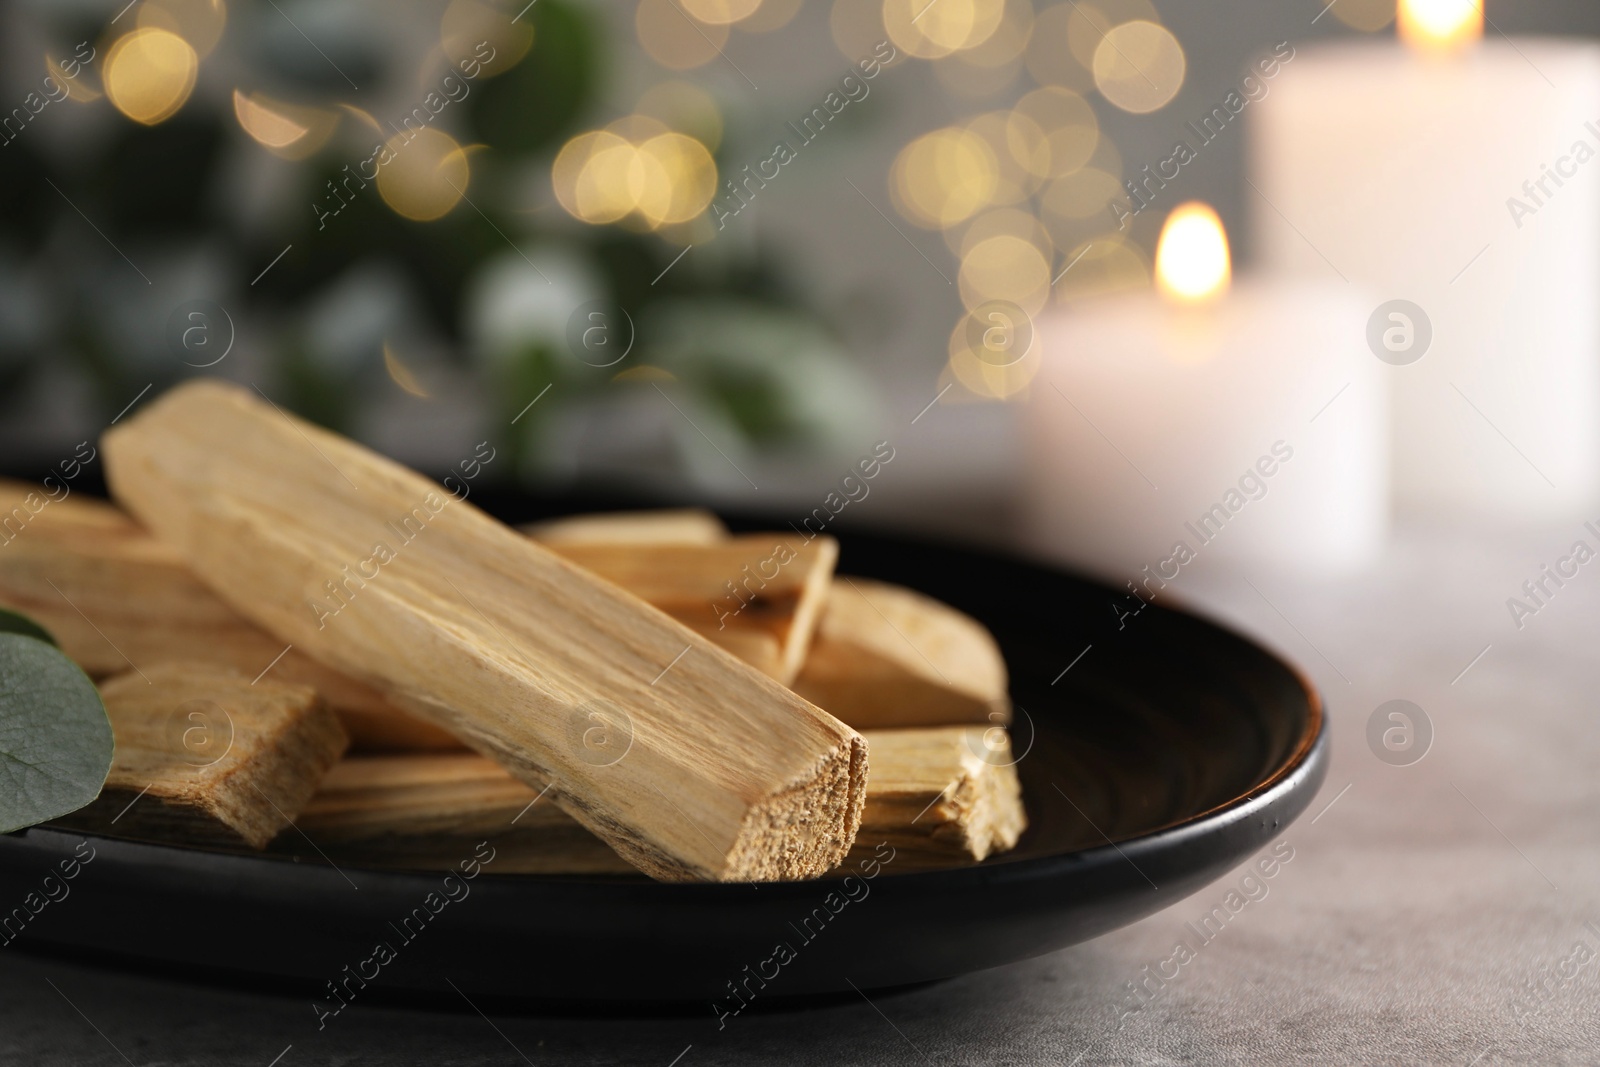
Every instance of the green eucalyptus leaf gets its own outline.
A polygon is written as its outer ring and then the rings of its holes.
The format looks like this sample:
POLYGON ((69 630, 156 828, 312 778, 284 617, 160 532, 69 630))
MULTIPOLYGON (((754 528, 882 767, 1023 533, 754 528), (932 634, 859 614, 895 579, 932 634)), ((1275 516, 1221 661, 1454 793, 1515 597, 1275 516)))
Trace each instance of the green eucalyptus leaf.
POLYGON ((8 832, 57 818, 83 807, 97 797, 111 767, 114 735, 99 693, 83 671, 56 648, 37 639, 13 633, 0 633, 0 832, 8 832))
POLYGON ((32 637, 52 645, 58 644, 51 633, 43 627, 26 616, 0 608, 0 633, 22 635, 32 637))

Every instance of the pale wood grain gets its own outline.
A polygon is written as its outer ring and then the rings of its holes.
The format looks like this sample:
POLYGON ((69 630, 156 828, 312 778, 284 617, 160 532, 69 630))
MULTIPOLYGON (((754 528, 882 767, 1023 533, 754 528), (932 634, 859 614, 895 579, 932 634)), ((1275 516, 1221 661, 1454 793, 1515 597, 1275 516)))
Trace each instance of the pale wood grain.
POLYGON ((1027 822, 1008 737, 1003 727, 956 726, 867 732, 874 755, 868 809, 862 821, 872 827, 872 836, 862 836, 863 843, 885 839, 902 853, 907 864, 936 863, 953 855, 978 860, 1014 847, 1027 822))
POLYGON ((20 507, 28 518, 0 548, 0 606, 28 615, 49 630, 65 653, 93 677, 99 678, 166 660, 189 660, 222 664, 253 678, 267 670, 268 679, 311 686, 340 714, 356 748, 376 750, 451 750, 465 747, 440 727, 403 712, 375 688, 331 670, 249 622, 194 577, 175 550, 161 543, 111 503, 76 492, 57 502, 47 502, 40 487, 0 479, 0 516, 20 507))
POLYGON ((339 864, 420 869, 449 868, 478 841, 491 841, 496 851, 496 872, 581 875, 637 873, 633 866, 559 807, 551 796, 529 787, 492 760, 475 754, 435 753, 351 757, 333 767, 297 823, 306 836, 286 835, 273 844, 273 850, 310 859, 320 854, 339 864))
POLYGON ((648 602, 787 685, 791 684, 802 668, 828 596, 829 584, 838 555, 838 543, 830 537, 805 538, 794 534, 771 533, 730 537, 711 544, 660 543, 652 544, 571 541, 548 545, 557 554, 648 602), (767 657, 775 640, 778 654, 775 661, 767 657))
MULTIPOLYGON (((764 601, 708 630, 707 601, 723 608, 738 605, 713 587, 731 564, 737 572, 743 565, 726 532, 713 515, 693 510, 618 513, 576 517, 568 527, 554 520, 563 542, 557 549, 699 630, 857 729, 963 723, 1008 723, 1011 717, 1005 664, 993 636, 976 620, 930 597, 899 586, 863 578, 834 577, 825 589, 812 573, 809 586, 787 574, 764 601), (783 641, 783 656, 775 671, 762 646, 738 642, 769 618, 766 630, 783 641), (799 626, 786 627, 787 616, 804 595, 813 598, 800 612, 799 626), (695 516, 693 537, 672 537, 685 515, 695 516), (681 548, 666 551, 661 543, 675 540, 699 546, 701 554, 681 548)), ((761 536, 752 545, 760 556, 761 536)))
MULTIPOLYGON (((569 875, 626 873, 629 865, 554 805, 491 761, 478 756, 440 754, 352 757, 333 767, 298 822, 301 830, 335 861, 394 867, 449 867, 474 841, 491 840, 497 850, 496 871, 569 875)), ((1027 823, 1018 781, 1004 735, 985 737, 982 728, 948 727, 923 730, 871 731, 865 734, 871 754, 866 803, 853 859, 868 857, 884 841, 895 849, 894 869, 928 868, 977 861, 1013 847, 1027 823)), ((273 847, 310 856, 315 853, 298 837, 286 836, 273 847)))
MULTIPOLYGON (((639 564, 626 560, 602 576, 645 598, 761 672, 789 686, 794 681, 815 628, 818 579, 799 583, 789 598, 769 597, 745 610, 742 601, 755 599, 749 591, 728 589, 748 562, 741 559, 732 574, 713 573, 713 581, 722 581, 720 589, 690 585, 695 568, 673 568, 674 560, 648 561, 659 545, 715 546, 732 538, 724 523, 704 509, 688 508, 582 514, 521 526, 522 531, 572 558, 587 546, 631 546, 646 562, 639 564), (660 573, 670 574, 677 587, 659 580, 660 573), (793 625, 801 604, 801 626, 793 625)), ((714 553, 707 557, 713 567, 726 568, 730 562, 725 554, 714 553)), ((757 566, 769 552, 757 553, 757 566)))
POLYGON ((713 544, 730 536, 727 528, 715 514, 698 508, 609 512, 571 515, 521 526, 519 530, 546 544, 695 544, 700 545, 713 544))
POLYGON ((115 738, 114 760, 102 793, 93 803, 57 822, 74 829, 184 844, 262 848, 296 816, 349 742, 339 721, 310 688, 263 680, 253 685, 247 677, 211 663, 153 663, 103 683, 101 691, 115 738))
POLYGON ((484 515, 434 483, 345 439, 293 418, 239 388, 202 380, 177 387, 105 435, 104 450, 112 494, 241 614, 327 664, 370 683, 498 761, 537 789, 554 782, 555 801, 634 864, 659 879, 748 880, 806 877, 828 870, 847 853, 859 823, 866 775, 866 747, 859 735, 671 618, 484 515), (599 753, 585 743, 597 715, 613 724, 599 753))
POLYGON ((932 598, 903 587, 864 578, 842 576, 832 580, 824 613, 807 657, 792 687, 796 692, 857 729, 870 729, 967 723, 1007 724, 1011 715, 1005 663, 993 636, 979 622, 932 598))

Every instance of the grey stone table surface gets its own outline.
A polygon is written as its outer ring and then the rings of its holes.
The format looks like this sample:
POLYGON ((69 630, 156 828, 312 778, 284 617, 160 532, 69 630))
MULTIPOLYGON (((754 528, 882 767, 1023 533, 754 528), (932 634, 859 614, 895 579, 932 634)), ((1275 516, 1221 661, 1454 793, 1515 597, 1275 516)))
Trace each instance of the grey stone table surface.
POLYGON ((1187 570, 1174 589, 1192 605, 1254 636, 1304 666, 1329 697, 1334 755, 1324 791, 1284 837, 1294 854, 1219 934, 1178 963, 1174 945, 1244 877, 1240 869, 1166 911, 1094 941, 1027 962, 915 990, 793 1011, 746 1014, 719 1031, 711 1018, 608 1019, 481 1015, 462 1002, 402 1008, 356 1005, 321 1033, 306 1001, 53 961, 0 949, 0 1063, 177 1065, 624 1064, 689 1067, 762 1064, 1600 1064, 1600 658, 1600 563, 1585 565, 1517 628, 1505 602, 1586 532, 1578 526, 1473 537, 1438 529, 1405 530, 1382 562, 1353 577, 1187 570), (1405 767, 1382 762, 1367 743, 1367 721, 1378 706, 1398 697, 1422 707, 1435 734, 1425 758, 1405 767))

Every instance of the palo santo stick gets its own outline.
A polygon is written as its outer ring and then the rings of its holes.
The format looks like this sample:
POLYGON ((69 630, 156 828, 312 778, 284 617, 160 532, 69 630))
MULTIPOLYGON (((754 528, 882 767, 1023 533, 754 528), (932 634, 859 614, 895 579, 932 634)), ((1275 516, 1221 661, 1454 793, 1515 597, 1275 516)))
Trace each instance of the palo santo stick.
POLYGON ((719 644, 727 634, 728 650, 741 657, 754 648, 740 634, 766 635, 776 639, 781 654, 775 669, 764 672, 789 685, 801 669, 823 610, 838 551, 837 542, 826 536, 807 541, 784 534, 755 534, 700 545, 684 544, 558 543, 548 546, 562 557, 641 598, 719 644))
POLYGON ((520 526, 523 532, 548 545, 567 544, 689 544, 700 545, 713 544, 729 537, 729 531, 716 515, 703 509, 685 508, 581 514, 520 526))
POLYGON ((818 623, 812 613, 819 581, 809 585, 789 579, 789 589, 775 589, 767 601, 725 618, 732 625, 708 626, 707 599, 716 605, 709 618, 738 603, 710 588, 718 570, 738 560, 718 558, 735 542, 710 513, 663 511, 575 517, 567 528, 560 519, 542 527, 560 530, 556 551, 650 601, 850 725, 862 729, 982 722, 1006 723, 1010 718, 1006 668, 996 643, 982 624, 936 600, 895 585, 858 578, 833 578, 818 623), (681 514, 709 517, 700 546, 717 546, 698 557, 693 550, 667 551, 662 548, 681 514), (780 660, 773 661, 768 644, 751 642, 745 635, 763 631, 751 625, 783 620, 789 604, 803 604, 798 626, 767 625, 765 631, 783 642, 780 660), (709 537, 715 529, 722 529, 721 539, 709 537), (664 535, 650 544, 652 531, 664 535))
POLYGON ((786 684, 792 678, 793 672, 779 637, 774 633, 751 629, 730 628, 719 630, 690 626, 723 649, 767 676, 786 684))
POLYGON ((320 852, 337 863, 421 869, 454 865, 453 851, 489 839, 496 851, 495 870, 508 873, 637 874, 633 867, 550 800, 512 776, 496 762, 475 754, 432 753, 355 756, 334 765, 296 823, 306 837, 286 836, 273 845, 274 850, 312 858, 320 852))
POLYGON ((819 875, 841 860, 854 838, 864 795, 867 747, 858 734, 661 613, 504 526, 420 476, 345 439, 297 420, 239 388, 202 380, 177 387, 107 434, 103 445, 114 496, 179 553, 215 592, 271 633, 344 672, 377 684, 538 789, 550 785, 557 803, 646 873, 662 879, 763 880, 819 875))
POLYGON ((1009 742, 1001 727, 958 726, 903 730, 874 730, 867 734, 873 758, 867 810, 863 817, 863 844, 885 840, 905 855, 909 864, 938 863, 956 855, 978 860, 1014 847, 1027 822, 1009 742), (870 819, 872 837, 864 833, 870 819))
MULTIPOLYGON (((487 759, 473 755, 438 754, 353 757, 333 767, 297 822, 304 835, 332 857, 381 866, 450 866, 458 858, 462 844, 491 839, 497 852, 496 871, 554 874, 624 873, 629 869, 618 856, 561 811, 487 759)), ((983 728, 947 727, 919 730, 866 732, 872 762, 857 850, 868 856, 883 841, 897 850, 896 865, 927 867, 976 861, 1013 847, 1026 823, 1018 780, 1006 745, 988 750, 983 728)), ((286 850, 306 850, 299 839, 282 839, 286 850)))
POLYGON ((400 711, 377 690, 333 671, 266 633, 234 611, 191 574, 179 556, 106 501, 75 494, 47 505, 38 487, 0 480, 0 515, 24 516, 0 550, 0 605, 33 617, 55 637, 64 652, 94 678, 104 677, 162 661, 185 660, 223 664, 252 678, 269 668, 273 680, 311 686, 339 713, 358 748, 377 750, 451 750, 464 746, 441 728, 400 711))
POLYGON ((831 585, 826 608, 808 657, 792 687, 796 692, 857 729, 869 729, 987 722, 997 724, 1010 722, 1006 664, 995 641, 983 625, 943 603, 909 589, 863 578, 839 577, 831 585))
POLYGON ((310 688, 263 680, 253 685, 247 677, 210 663, 153 664, 105 683, 100 689, 115 736, 115 754, 107 782, 95 802, 57 822, 73 829, 182 843, 262 848, 296 816, 349 742, 339 721, 310 688))
MULTIPOLYGON (((745 574, 751 564, 718 551, 700 557, 684 553, 665 558, 658 554, 661 545, 725 546, 731 536, 721 520, 708 511, 690 508, 578 515, 520 527, 523 532, 647 600, 762 672, 786 685, 792 684, 807 651, 819 613, 820 568, 813 566, 797 582, 792 574, 768 596, 760 576, 745 574), (723 575, 721 570, 736 563, 734 573, 723 575), (735 581, 750 583, 740 592, 735 581), (614 551, 618 546, 632 546, 626 551, 614 551)), ((763 539, 754 561, 758 565, 773 553, 763 539)))

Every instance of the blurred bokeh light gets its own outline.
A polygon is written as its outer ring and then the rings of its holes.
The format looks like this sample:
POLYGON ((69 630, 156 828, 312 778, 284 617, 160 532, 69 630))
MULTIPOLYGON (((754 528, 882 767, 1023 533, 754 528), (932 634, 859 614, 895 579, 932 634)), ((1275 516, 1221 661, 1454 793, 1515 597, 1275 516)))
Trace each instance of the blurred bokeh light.
POLYGON ((198 69, 198 57, 195 49, 183 38, 168 30, 155 28, 139 28, 117 39, 106 54, 104 84, 106 93, 115 107, 130 119, 146 125, 155 125, 174 115, 188 99, 194 87, 198 69))

